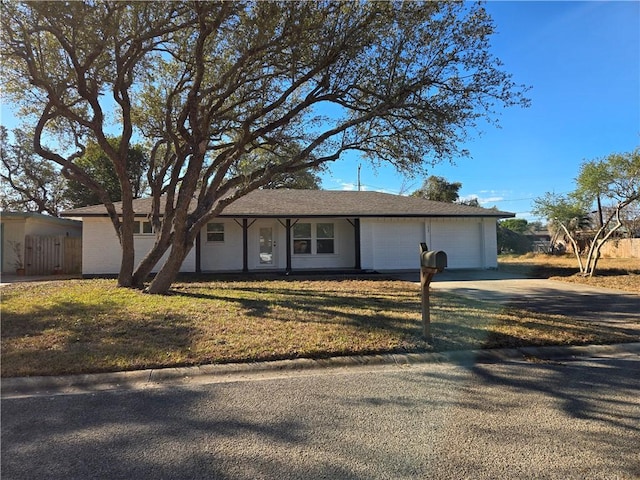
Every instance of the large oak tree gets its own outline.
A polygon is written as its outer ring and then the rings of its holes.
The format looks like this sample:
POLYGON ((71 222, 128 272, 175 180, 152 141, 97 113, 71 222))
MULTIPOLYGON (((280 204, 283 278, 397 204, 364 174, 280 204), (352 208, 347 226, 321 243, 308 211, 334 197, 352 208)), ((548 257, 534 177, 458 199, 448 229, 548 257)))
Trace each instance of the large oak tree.
POLYGON ((375 162, 390 162, 402 171, 414 171, 460 153, 459 145, 482 118, 493 122, 500 107, 527 104, 523 87, 516 86, 489 49, 494 27, 482 5, 457 2, 236 2, 92 2, 3 4, 3 58, 9 91, 35 114, 35 152, 62 165, 64 174, 92 188, 106 207, 124 250, 119 279, 120 285, 141 285, 166 251, 171 251, 147 290, 156 294, 167 291, 202 227, 236 199, 271 182, 274 177, 320 166, 351 150, 375 162), (150 144, 151 157, 148 179, 153 198, 152 222, 156 233, 155 245, 137 267, 133 266, 132 197, 125 161, 135 127, 150 144), (121 213, 108 196, 76 163, 88 137, 97 142, 112 162, 123 189, 121 213), (44 141, 53 133, 62 133, 72 140, 67 151, 44 141), (121 143, 114 149, 107 140, 107 130, 117 128, 121 143))

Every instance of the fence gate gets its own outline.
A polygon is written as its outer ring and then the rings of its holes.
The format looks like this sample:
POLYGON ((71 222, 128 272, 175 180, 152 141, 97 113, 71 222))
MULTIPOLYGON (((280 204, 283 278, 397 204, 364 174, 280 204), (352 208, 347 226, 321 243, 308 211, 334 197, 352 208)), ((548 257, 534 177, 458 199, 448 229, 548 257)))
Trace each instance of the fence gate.
POLYGON ((56 236, 39 236, 27 235, 25 238, 25 269, 27 275, 48 275, 54 273, 63 273, 68 274, 77 273, 81 273, 81 259, 82 253, 81 238, 76 237, 56 236))

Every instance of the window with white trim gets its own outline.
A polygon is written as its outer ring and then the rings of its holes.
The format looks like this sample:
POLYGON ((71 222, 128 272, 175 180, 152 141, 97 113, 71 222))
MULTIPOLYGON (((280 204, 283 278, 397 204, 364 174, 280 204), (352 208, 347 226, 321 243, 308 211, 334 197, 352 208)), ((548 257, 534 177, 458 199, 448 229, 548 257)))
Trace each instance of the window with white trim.
POLYGON ((335 232, 333 223, 302 223, 298 222, 293 227, 293 253, 301 255, 308 254, 310 255, 335 254, 335 232))
POLYGON ((207 234, 207 242, 224 242, 224 223, 207 223, 206 236, 207 234))
POLYGON ((154 233, 153 228, 151 222, 147 221, 134 221, 133 227, 133 231, 134 235, 151 235, 154 233))

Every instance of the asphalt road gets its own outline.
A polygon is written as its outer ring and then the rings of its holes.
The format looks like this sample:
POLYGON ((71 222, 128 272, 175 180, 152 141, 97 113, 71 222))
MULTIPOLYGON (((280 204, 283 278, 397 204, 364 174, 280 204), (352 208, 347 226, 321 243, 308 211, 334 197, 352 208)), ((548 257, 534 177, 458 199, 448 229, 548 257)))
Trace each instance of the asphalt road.
POLYGON ((460 365, 450 364, 428 364, 406 367, 391 366, 315 371, 294 375, 290 373, 246 378, 224 383, 197 383, 134 391, 115 391, 3 399, 1 416, 2 479, 343 479, 529 479, 640 479, 640 356, 633 354, 567 360, 460 365))

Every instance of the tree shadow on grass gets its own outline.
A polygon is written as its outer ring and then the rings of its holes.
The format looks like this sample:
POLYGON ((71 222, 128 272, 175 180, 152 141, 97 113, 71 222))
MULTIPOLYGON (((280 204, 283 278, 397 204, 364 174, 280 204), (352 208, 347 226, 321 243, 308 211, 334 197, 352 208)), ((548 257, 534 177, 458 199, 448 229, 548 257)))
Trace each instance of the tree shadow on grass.
POLYGON ((422 337, 420 290, 404 282, 366 284, 359 290, 352 284, 343 282, 318 284, 309 281, 302 286, 292 282, 254 283, 244 281, 225 283, 225 288, 204 284, 177 285, 171 294, 189 301, 167 303, 167 309, 136 314, 136 318, 126 318, 126 309, 115 299, 96 304, 81 305, 61 300, 49 306, 34 305, 28 314, 3 315, 3 375, 19 375, 94 372, 218 362, 254 361, 337 355, 458 350, 556 344, 572 344, 634 341, 634 329, 628 330, 625 324, 603 326, 597 322, 578 322, 570 318, 530 312, 501 304, 478 301, 440 292, 432 293, 432 343, 428 345, 422 337), (187 311, 176 306, 189 304, 202 318, 194 322, 187 311), (218 322, 215 308, 228 312, 222 326, 207 327, 218 322))
POLYGON ((187 316, 174 313, 167 315, 147 315, 142 318, 132 319, 117 313, 122 306, 116 302, 104 302, 99 305, 80 305, 60 300, 46 307, 34 306, 28 313, 3 315, 2 324, 3 359, 2 376, 46 375, 87 372, 93 373, 126 369, 147 368, 166 364, 161 359, 170 359, 172 355, 188 353, 194 331, 191 327, 187 316))

